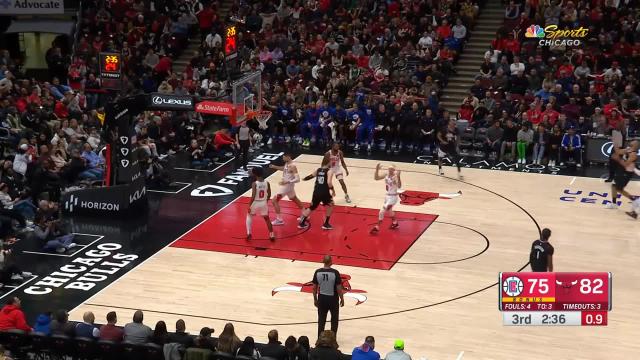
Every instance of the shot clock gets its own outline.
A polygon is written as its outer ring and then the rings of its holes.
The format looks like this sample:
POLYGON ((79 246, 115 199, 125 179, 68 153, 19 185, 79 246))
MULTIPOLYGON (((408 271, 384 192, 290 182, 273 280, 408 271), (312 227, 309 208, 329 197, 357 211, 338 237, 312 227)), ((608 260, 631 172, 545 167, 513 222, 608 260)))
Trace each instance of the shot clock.
POLYGON ((606 326, 608 322, 607 316, 612 307, 611 295, 612 273, 606 272, 572 273, 523 272, 517 273, 505 272, 499 274, 499 308, 503 316, 503 325, 511 326, 606 326))

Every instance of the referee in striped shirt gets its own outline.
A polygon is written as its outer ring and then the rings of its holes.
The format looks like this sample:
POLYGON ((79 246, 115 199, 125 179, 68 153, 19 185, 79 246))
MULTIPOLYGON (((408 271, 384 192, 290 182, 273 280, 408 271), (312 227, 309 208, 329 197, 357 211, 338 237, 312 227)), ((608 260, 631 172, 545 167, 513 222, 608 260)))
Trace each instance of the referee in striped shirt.
POLYGON ((337 334, 339 318, 339 308, 345 305, 343 295, 344 290, 341 284, 341 277, 339 272, 332 268, 332 259, 330 255, 325 255, 323 259, 324 267, 316 270, 313 277, 313 288, 314 304, 318 311, 318 336, 324 330, 328 313, 331 312, 331 329, 335 335, 337 334))

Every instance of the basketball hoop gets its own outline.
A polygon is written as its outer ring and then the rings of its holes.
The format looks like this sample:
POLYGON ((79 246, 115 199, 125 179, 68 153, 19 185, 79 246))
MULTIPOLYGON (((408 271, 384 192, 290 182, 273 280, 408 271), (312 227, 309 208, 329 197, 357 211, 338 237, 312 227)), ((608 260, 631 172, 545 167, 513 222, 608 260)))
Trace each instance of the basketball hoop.
POLYGON ((271 118, 272 114, 272 112, 268 110, 260 110, 258 111, 249 111, 245 113, 246 119, 247 120, 251 119, 255 119, 258 121, 260 130, 261 129, 267 129, 268 127, 267 123, 270 118, 271 118))

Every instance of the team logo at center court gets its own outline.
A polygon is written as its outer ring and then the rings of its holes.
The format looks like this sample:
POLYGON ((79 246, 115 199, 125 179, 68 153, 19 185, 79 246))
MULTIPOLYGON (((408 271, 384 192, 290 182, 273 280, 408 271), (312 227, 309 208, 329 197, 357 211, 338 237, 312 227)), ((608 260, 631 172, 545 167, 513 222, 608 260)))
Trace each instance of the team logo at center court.
POLYGON ((521 279, 517 277, 513 276, 505 279, 502 285, 504 293, 511 297, 515 297, 521 294, 523 290, 524 285, 521 279))
POLYGON ((406 205, 419 206, 424 204, 424 203, 438 199, 450 199, 461 196, 463 192, 459 191, 456 193, 449 193, 451 194, 443 193, 425 192, 421 191, 405 190, 399 194, 401 204, 406 205))
MULTIPOLYGON (((356 305, 359 305, 363 303, 367 300, 366 291, 352 288, 349 282, 352 276, 345 274, 341 274, 342 287, 345 289, 344 297, 351 298, 357 300, 356 305)), ((286 286, 277 287, 272 290, 272 296, 274 296, 280 292, 287 291, 307 293, 311 294, 313 291, 313 283, 309 282, 305 283, 289 282, 286 286)))

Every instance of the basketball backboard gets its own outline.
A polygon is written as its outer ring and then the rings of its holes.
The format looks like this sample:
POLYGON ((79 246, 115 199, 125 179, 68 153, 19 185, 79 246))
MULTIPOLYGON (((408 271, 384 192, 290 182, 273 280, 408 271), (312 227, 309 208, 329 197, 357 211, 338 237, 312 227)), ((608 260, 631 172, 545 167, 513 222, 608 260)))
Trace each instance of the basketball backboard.
POLYGON ((241 78, 232 83, 232 101, 236 111, 234 123, 239 123, 245 120, 248 112, 259 112, 262 108, 262 95, 261 72, 252 72, 246 74, 241 78))

